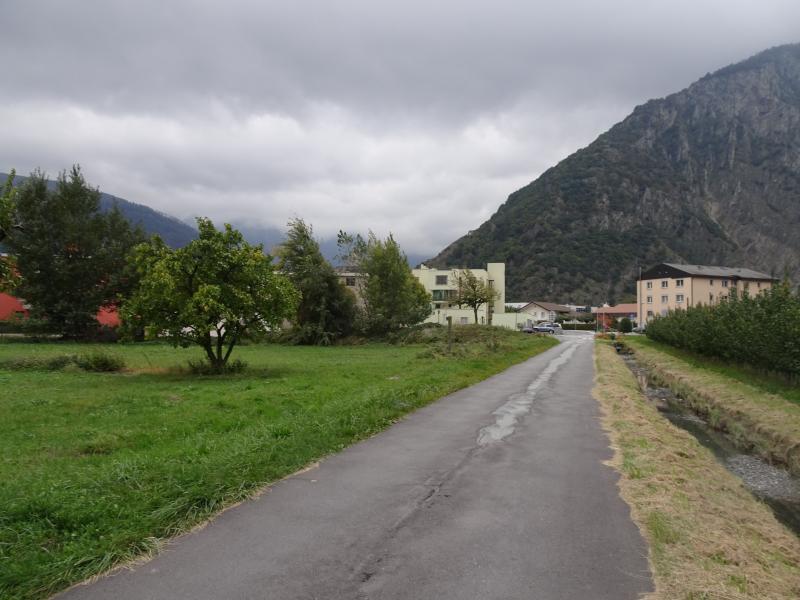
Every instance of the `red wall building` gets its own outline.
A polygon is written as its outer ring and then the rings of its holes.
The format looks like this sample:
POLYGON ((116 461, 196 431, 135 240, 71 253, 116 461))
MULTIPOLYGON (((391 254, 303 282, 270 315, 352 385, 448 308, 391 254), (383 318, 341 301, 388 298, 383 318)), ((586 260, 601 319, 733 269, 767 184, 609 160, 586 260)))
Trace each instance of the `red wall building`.
MULTIPOLYGON (((0 293, 0 321, 10 321, 15 319, 26 318, 29 316, 29 312, 25 307, 21 300, 8 294, 0 293)), ((102 325, 109 327, 114 328, 120 325, 120 320, 118 312, 115 307, 103 307, 99 311, 96 317, 97 321, 102 325)))
POLYGON ((20 300, 8 294, 0 293, 0 321, 7 321, 20 318, 28 318, 28 311, 20 300))
POLYGON ((610 328, 614 319, 620 320, 627 316, 631 321, 635 323, 637 319, 638 307, 634 302, 627 304, 620 304, 616 306, 605 306, 591 309, 596 316, 597 321, 600 328, 605 329, 610 328))

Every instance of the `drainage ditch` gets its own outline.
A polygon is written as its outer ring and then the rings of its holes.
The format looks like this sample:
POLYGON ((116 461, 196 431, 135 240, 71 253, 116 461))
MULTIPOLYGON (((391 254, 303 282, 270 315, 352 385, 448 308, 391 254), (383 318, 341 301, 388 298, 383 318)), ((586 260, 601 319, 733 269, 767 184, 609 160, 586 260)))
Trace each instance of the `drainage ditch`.
POLYGON ((649 371, 638 363, 634 355, 622 352, 621 356, 636 377, 643 393, 662 415, 674 425, 692 434, 702 445, 711 450, 718 461, 730 472, 739 477, 750 491, 772 509, 777 519, 800 536, 800 477, 792 476, 787 470, 770 464, 762 458, 755 455, 741 452, 724 432, 713 428, 704 418, 693 411, 690 406, 669 388, 655 385, 649 371))

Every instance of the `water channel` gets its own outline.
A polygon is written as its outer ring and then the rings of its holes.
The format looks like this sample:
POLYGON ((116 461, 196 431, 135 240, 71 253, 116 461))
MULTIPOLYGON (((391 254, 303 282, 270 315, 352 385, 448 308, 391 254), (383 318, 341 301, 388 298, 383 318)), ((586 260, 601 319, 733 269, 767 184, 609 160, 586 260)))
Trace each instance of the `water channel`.
POLYGON ((792 476, 787 470, 770 464, 760 457, 742 452, 724 433, 711 427, 708 423, 668 388, 654 385, 647 369, 641 366, 632 354, 621 354, 623 358, 636 377, 643 392, 664 417, 676 426, 692 434, 702 445, 711 450, 717 459, 726 469, 740 478, 748 489, 771 508, 778 519, 800 536, 800 477, 792 476))

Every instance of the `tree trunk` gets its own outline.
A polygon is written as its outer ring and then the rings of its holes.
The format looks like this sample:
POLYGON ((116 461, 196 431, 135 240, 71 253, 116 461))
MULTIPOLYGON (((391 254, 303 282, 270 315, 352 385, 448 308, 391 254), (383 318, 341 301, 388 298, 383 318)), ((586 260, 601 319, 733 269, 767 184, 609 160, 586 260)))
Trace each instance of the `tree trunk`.
POLYGON ((476 306, 477 307, 473 307, 474 313, 475 323, 477 326, 478 322, 478 307, 476 306))

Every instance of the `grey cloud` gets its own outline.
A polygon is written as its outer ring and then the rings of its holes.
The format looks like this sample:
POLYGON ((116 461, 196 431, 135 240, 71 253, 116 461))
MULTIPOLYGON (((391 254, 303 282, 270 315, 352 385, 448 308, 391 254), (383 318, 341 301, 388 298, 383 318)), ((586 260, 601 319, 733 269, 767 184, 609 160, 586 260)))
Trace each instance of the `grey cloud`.
POLYGON ((571 152, 584 145, 647 99, 676 91, 706 73, 772 45, 796 41, 800 5, 793 1, 642 2, 631 0, 548 3, 504 0, 489 2, 408 0, 394 3, 359 0, 273 2, 29 1, 3 6, 0 51, 5 70, 0 93, 0 170, 15 167, 23 171, 39 166, 53 172, 79 161, 90 180, 106 191, 185 217, 200 214, 282 226, 293 214, 305 217, 324 236, 341 227, 394 231, 421 252, 433 252, 487 218, 510 193, 571 152))

